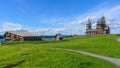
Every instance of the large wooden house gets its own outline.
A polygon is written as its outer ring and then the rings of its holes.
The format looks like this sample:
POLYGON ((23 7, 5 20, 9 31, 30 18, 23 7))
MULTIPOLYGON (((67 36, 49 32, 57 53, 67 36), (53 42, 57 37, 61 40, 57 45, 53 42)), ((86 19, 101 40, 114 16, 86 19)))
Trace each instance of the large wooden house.
POLYGON ((7 31, 6 33, 5 31, 4 38, 5 36, 5 41, 40 41, 41 39, 41 37, 39 35, 28 32, 23 32, 11 31, 7 31))

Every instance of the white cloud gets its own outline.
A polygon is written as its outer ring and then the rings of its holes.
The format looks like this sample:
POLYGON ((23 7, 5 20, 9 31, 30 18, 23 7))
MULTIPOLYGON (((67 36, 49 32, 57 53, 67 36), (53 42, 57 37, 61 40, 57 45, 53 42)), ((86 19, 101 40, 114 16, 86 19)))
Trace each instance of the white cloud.
POLYGON ((6 21, 3 25, 3 31, 13 31, 22 30, 22 25, 17 23, 7 22, 6 21))
POLYGON ((62 34, 65 30, 65 28, 28 28, 24 29, 30 32, 32 32, 42 35, 54 35, 62 32, 62 34))
POLYGON ((119 9, 120 11, 120 5, 114 7, 113 8, 108 10, 105 15, 118 15, 116 14, 120 13, 119 9))

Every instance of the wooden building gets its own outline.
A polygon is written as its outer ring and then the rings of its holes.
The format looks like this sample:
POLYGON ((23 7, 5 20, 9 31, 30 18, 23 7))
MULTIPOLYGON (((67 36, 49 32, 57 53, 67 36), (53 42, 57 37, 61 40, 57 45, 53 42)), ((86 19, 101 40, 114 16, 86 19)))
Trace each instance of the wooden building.
POLYGON ((7 31, 6 33, 5 31, 4 38, 5 36, 5 41, 40 41, 41 39, 41 37, 39 35, 28 32, 21 32, 11 31, 7 31))
POLYGON ((55 37, 57 41, 63 40, 63 38, 61 34, 56 34, 55 37))
POLYGON ((108 25, 106 25, 105 17, 103 15, 98 22, 97 20, 96 29, 92 29, 91 26, 91 22, 89 18, 86 25, 86 33, 85 31, 86 35, 97 35, 106 34, 110 34, 110 29, 108 25))

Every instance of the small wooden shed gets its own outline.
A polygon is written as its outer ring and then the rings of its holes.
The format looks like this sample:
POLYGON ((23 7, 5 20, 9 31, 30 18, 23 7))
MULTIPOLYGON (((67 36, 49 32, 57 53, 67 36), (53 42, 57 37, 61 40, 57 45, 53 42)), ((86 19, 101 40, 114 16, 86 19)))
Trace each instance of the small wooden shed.
POLYGON ((57 41, 63 40, 63 38, 61 34, 56 34, 55 37, 57 41))
POLYGON ((40 41, 41 39, 40 35, 34 34, 29 32, 25 32, 15 31, 7 31, 7 33, 6 31, 4 35, 5 41, 40 41))

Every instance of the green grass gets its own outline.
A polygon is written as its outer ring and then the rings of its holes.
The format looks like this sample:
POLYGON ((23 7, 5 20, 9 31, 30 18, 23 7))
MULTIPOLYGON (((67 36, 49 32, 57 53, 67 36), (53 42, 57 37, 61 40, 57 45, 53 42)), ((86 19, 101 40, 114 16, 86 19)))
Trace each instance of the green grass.
POLYGON ((29 45, 29 47, 27 46, 1 46, 0 51, 0 68, 2 68, 2 67, 10 64, 13 63, 17 62, 21 60, 25 60, 26 61, 21 64, 13 68, 116 68, 118 67, 112 64, 113 63, 108 62, 95 58, 91 57, 76 53, 72 52, 63 51, 55 50, 40 48, 37 46, 33 46, 29 45))
POLYGON ((62 42, 48 43, 50 44, 45 43, 47 44, 38 44, 40 45, 46 47, 44 46, 49 47, 47 46, 51 47, 64 48, 74 49, 77 50, 81 50, 93 53, 107 56, 111 57, 120 58, 120 51, 119 53, 120 49, 120 42, 117 41, 118 38, 120 38, 120 36, 85 36, 81 37, 75 37, 66 39, 66 41, 62 42))
POLYGON ((58 50, 54 50, 45 48, 46 47, 63 48, 79 50, 81 50, 102 55, 118 58, 120 58, 120 42, 117 41, 117 38, 119 38, 119 36, 85 36, 81 37, 77 37, 67 38, 63 41, 50 41, 32 42, 21 42, 3 43, 0 47, 0 68, 2 68, 4 66, 8 65, 12 63, 15 63, 21 60, 26 60, 23 63, 13 68, 120 68, 115 65, 109 62, 103 60, 88 56, 72 52, 62 51, 58 50))

